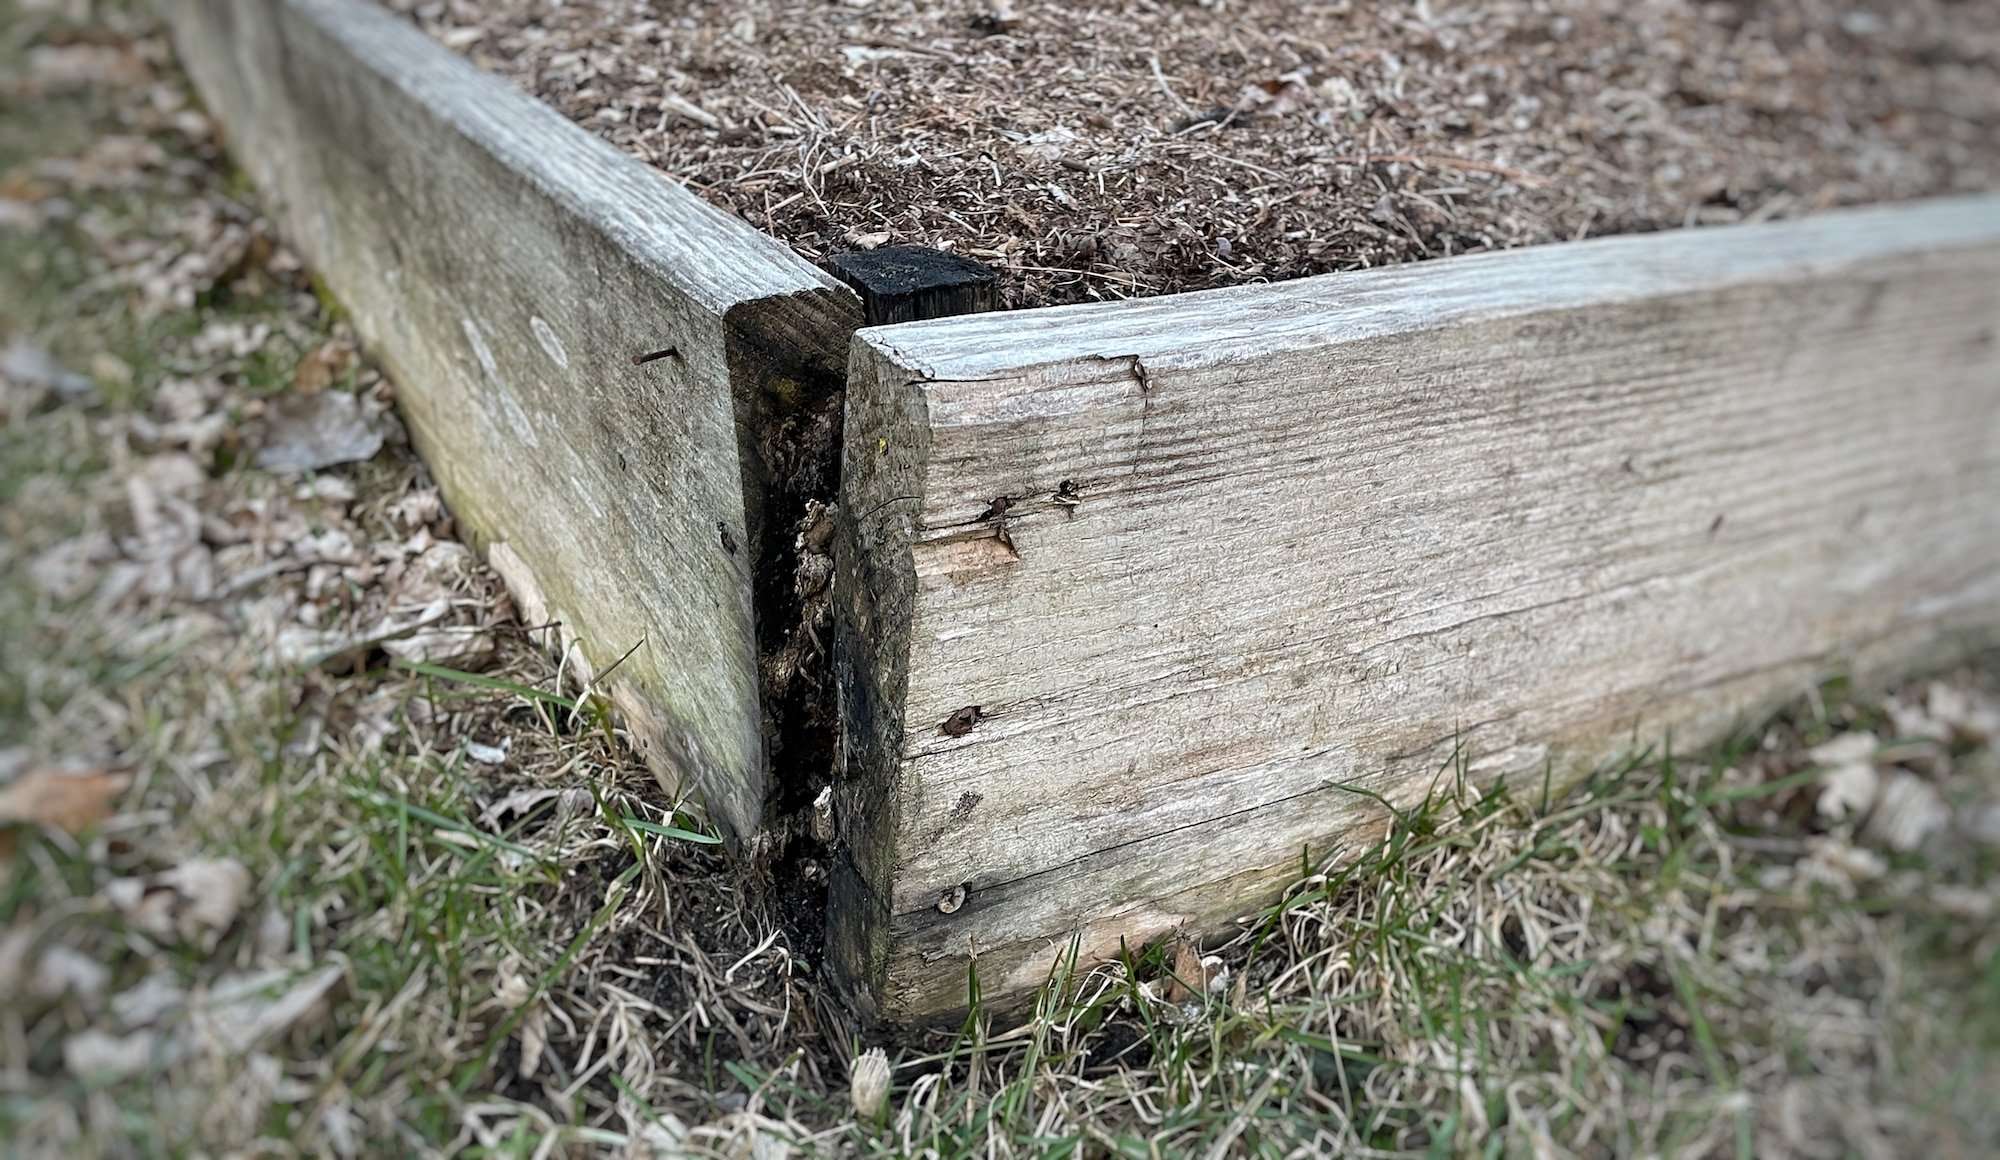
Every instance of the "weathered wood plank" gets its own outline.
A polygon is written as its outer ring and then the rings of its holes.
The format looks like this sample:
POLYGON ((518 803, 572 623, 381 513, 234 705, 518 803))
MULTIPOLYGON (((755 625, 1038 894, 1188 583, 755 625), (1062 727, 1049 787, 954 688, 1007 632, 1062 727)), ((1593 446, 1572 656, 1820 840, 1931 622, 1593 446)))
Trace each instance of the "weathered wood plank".
POLYGON ((967 963, 976 955, 988 995, 1032 987, 1074 934, 1088 962, 1185 924, 1213 930, 1335 848, 1355 850, 1382 832, 1388 815, 1372 794, 1408 806, 1460 752, 1477 776, 1565 777, 1638 738, 1699 741, 1839 665, 1870 672, 1990 638, 2000 611, 2000 198, 1978 198, 1828 215, 1803 222, 1614 239, 1142 302, 977 316, 860 331, 850 367, 836 603, 848 768, 838 800, 844 859, 831 934, 843 971, 893 1019, 962 1006, 967 963))
POLYGON ((663 778, 700 789, 715 816, 740 836, 758 827, 767 791, 767 724, 760 723, 758 641, 790 626, 755 624, 751 577, 788 548, 794 528, 765 526, 765 510, 793 510, 800 491, 831 490, 829 457, 804 443, 833 436, 847 338, 861 318, 854 294, 744 223, 723 214, 504 83, 481 73, 367 0, 163 0, 178 50, 240 162, 270 199, 283 231, 351 312, 358 332, 394 375, 405 415, 454 512, 488 549, 532 623, 557 621, 598 669, 639 645, 608 680, 612 697, 663 778))

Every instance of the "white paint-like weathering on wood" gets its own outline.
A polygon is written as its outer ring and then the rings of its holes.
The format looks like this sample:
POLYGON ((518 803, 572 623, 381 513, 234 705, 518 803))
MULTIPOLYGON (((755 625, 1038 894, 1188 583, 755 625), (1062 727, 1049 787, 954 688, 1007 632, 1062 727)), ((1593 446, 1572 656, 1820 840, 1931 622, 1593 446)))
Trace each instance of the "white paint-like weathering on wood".
POLYGON ((497 383, 499 376, 497 363, 476 321, 469 317, 460 319, 461 329, 479 365, 487 377, 497 383))
POLYGON ((569 356, 559 337, 548 323, 538 315, 530 318, 530 329, 541 348, 553 363, 565 371, 569 366, 569 356))
POLYGON ((529 449, 539 449, 540 440, 536 432, 534 420, 501 377, 498 363, 476 320, 467 316, 460 320, 462 330, 491 389, 489 395, 491 405, 498 408, 506 420, 505 431, 529 449))

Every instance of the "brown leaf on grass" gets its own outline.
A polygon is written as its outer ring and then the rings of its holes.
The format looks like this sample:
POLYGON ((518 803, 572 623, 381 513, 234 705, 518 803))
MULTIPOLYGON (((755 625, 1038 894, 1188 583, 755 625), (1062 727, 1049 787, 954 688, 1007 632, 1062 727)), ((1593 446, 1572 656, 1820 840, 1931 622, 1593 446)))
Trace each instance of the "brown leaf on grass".
POLYGON ((29 772, 0 790, 0 823, 33 824, 77 834, 110 816, 115 799, 131 784, 131 774, 106 770, 72 771, 57 769, 40 769, 29 772))
POLYGON ((546 1009, 538 1002, 524 1017, 519 1028, 520 1054, 516 1073, 523 1079, 533 1076, 542 1058, 548 1039, 548 1015, 546 1009))
POLYGON ((301 394, 316 394, 337 382, 353 368, 356 360, 355 350, 350 344, 338 339, 330 339, 302 358, 294 374, 294 387, 301 394))
POLYGON ((1169 963, 1170 976, 1165 980, 1164 996, 1168 1002, 1176 1004, 1198 999, 1207 993, 1209 976, 1197 942, 1183 934, 1175 937, 1170 948, 1169 963))

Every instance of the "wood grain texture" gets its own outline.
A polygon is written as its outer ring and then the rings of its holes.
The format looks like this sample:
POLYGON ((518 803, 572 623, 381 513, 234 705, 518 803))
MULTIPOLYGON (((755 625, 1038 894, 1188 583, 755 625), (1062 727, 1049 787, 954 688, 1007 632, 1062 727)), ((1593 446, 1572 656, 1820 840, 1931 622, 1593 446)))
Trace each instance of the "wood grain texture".
POLYGON ((962 318, 860 331, 850 365, 837 596, 842 712, 850 761, 839 797, 846 859, 835 888, 834 947, 843 971, 894 1020, 961 1007, 972 958, 990 996, 1033 987, 1074 935, 1087 962, 1185 925, 1212 931, 1269 897, 1309 861, 1365 846, 1417 798, 1457 759, 1479 777, 1567 777, 1637 740, 1699 743, 1835 669, 1880 673, 1991 640, 2000 616, 2000 198, 1975 198, 1826 215, 1801 222, 1614 239, 1133 303, 962 318), (937 902, 963 885, 964 904, 945 914, 937 902))
POLYGON ((164 0, 176 46, 238 160, 267 195, 285 234, 351 312, 357 331, 395 377, 407 420, 452 509, 510 581, 530 623, 556 621, 599 669, 638 646, 609 679, 611 695, 663 780, 699 789, 716 818, 739 836, 759 826, 767 784, 751 582, 761 547, 791 535, 763 525, 774 487, 771 437, 787 416, 837 399, 848 337, 860 319, 854 295, 746 224, 723 214, 504 83, 481 73, 367 0, 164 0), (675 353, 635 366, 635 357, 672 348, 675 353))

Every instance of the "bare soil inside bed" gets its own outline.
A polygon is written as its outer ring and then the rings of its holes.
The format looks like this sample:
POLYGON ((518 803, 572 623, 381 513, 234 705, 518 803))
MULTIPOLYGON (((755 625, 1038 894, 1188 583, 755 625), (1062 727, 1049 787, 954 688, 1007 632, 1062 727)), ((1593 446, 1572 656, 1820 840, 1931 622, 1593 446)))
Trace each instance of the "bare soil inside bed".
POLYGON ((1301 4, 1275 0, 1110 0, 1106 2, 550 0, 391 0, 441 39, 818 262, 842 250, 905 242, 943 247, 1002 268, 1007 304, 1025 306, 1185 291, 1604 234, 1790 216, 1832 206, 1986 189, 2000 185, 2000 6, 1981 0, 1774 0, 1764 3, 1603 0, 1301 4))

